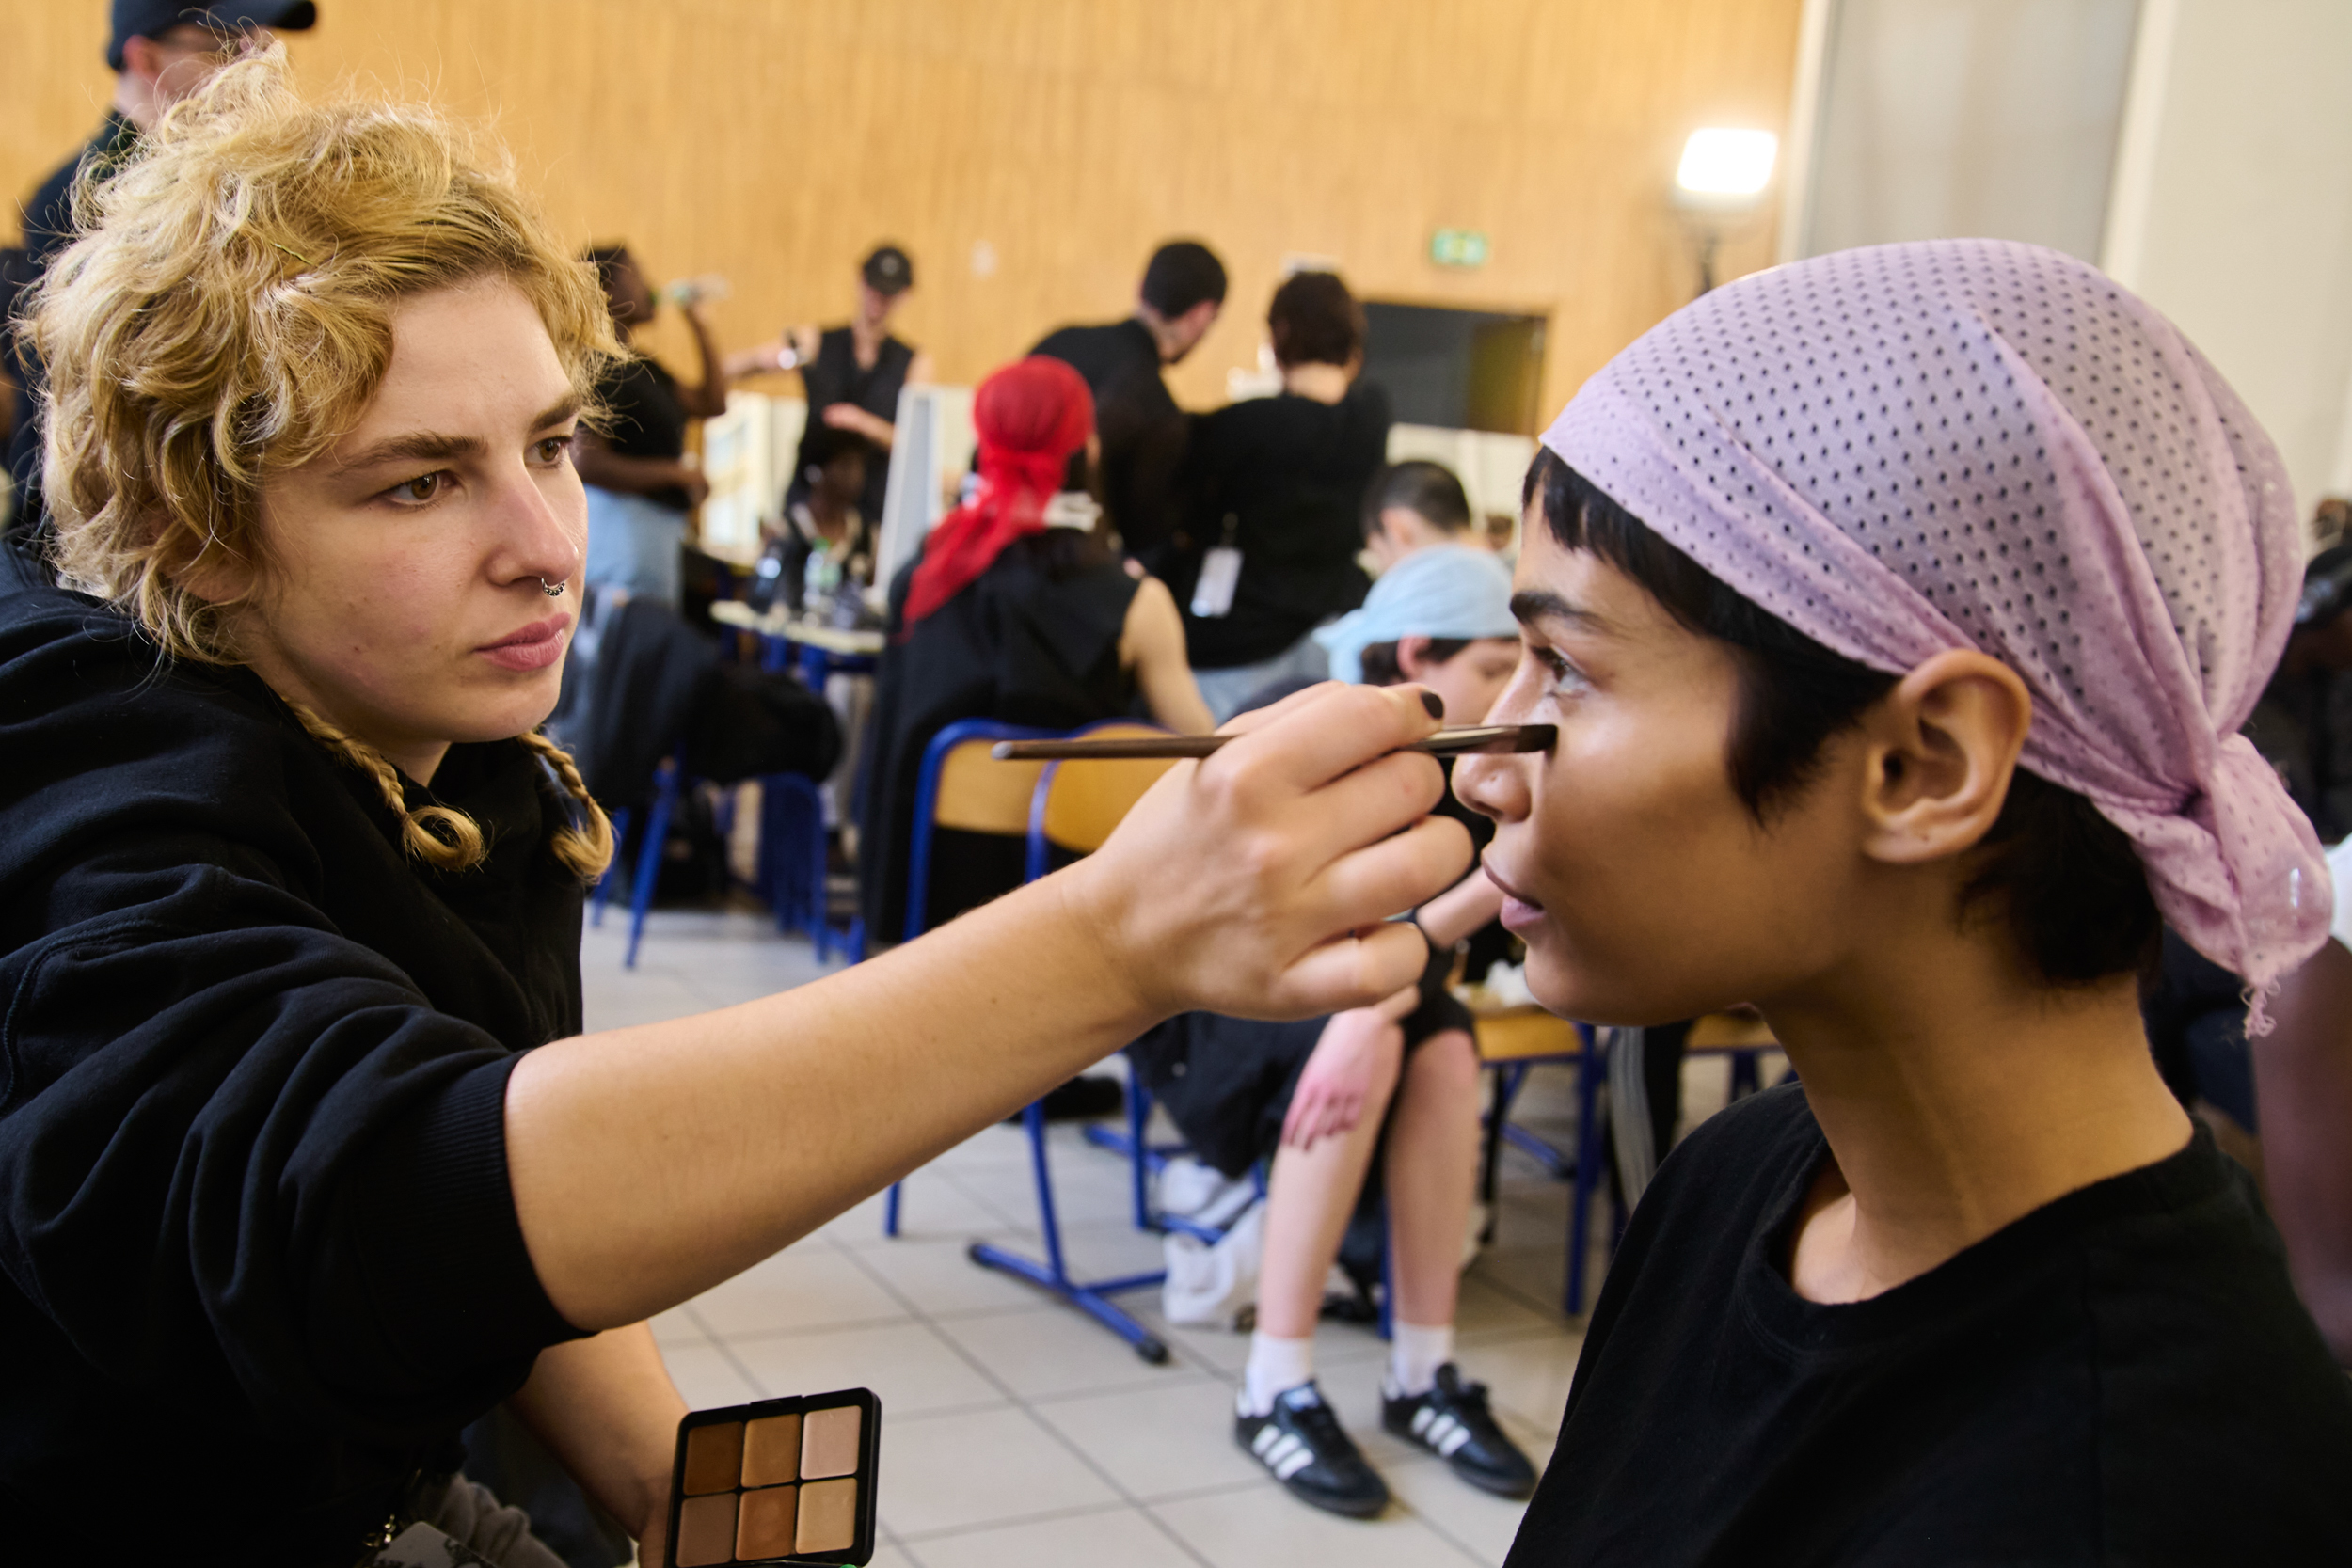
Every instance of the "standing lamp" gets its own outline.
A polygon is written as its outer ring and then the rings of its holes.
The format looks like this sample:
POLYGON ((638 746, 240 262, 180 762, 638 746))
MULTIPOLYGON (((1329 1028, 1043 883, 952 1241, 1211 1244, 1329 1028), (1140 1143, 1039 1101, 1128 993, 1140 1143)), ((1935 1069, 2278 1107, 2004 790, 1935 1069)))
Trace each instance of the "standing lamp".
POLYGON ((1777 136, 1767 131, 1707 127, 1690 134, 1677 173, 1672 201, 1692 230, 1698 251, 1701 295, 1714 288, 1717 251, 1724 236, 1761 209, 1776 158, 1777 136))

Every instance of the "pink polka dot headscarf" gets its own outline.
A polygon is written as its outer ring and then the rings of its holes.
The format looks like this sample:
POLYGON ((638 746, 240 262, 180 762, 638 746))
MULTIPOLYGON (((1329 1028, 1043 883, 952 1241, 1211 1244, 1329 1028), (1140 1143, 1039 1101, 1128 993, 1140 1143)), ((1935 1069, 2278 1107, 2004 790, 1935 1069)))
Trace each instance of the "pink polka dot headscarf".
POLYGON ((2088 264, 2055 251, 2004 241, 1933 241, 1851 250, 1769 271, 1717 289, 1651 329, 1585 384, 1543 440, 1650 528, 1744 596, 1847 658, 1899 674, 1944 649, 1980 648, 2022 675, 2036 705, 2022 765, 2089 800, 2135 842, 2163 918, 2202 953, 2244 977, 2258 998, 2327 938, 2332 892, 2314 832, 2249 742, 2238 735, 2288 639, 2305 561, 2291 490, 2276 449, 2220 376, 2160 314, 2088 264))

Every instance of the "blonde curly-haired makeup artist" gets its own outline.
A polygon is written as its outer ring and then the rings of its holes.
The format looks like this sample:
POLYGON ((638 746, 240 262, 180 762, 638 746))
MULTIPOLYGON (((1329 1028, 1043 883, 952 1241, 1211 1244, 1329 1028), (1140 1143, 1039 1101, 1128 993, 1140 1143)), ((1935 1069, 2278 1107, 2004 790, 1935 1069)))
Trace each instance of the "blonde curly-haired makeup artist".
POLYGON ((40 287, 30 331, 50 373, 45 459, 56 537, 0 552, 0 1539, 26 1560, 81 1560, 95 1521, 113 1518, 179 1562, 352 1562, 390 1515, 441 1507, 435 1458, 461 1425, 506 1398, 615 1517, 658 1535, 678 1402, 643 1321, 738 1272, 1179 1009, 1298 1017, 1371 1002, 1411 981, 1423 963, 1418 934, 1378 922, 1451 882, 1468 860, 1459 826, 1423 817, 1441 788, 1435 762, 1391 751, 1437 727, 1414 688, 1325 689, 1287 704, 1206 763, 1177 768, 1100 854, 885 957, 787 994, 666 1024, 581 1035, 578 956, 580 887, 610 855, 610 832, 560 750, 535 733, 555 700, 584 538, 583 494, 567 456, 596 368, 616 351, 601 298, 497 163, 437 116, 409 106, 305 103, 264 51, 173 112, 134 164, 83 197, 82 232, 40 287))

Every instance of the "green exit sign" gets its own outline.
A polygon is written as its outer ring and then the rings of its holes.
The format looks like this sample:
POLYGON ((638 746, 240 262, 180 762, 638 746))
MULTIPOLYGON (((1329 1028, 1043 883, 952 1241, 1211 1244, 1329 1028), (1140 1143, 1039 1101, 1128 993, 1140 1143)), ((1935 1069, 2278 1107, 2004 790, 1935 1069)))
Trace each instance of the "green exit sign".
POLYGON ((1455 229, 1439 229, 1433 235, 1430 249, 1432 261, 1443 266, 1476 267, 1487 262, 1490 253, 1490 244, 1486 234, 1477 230, 1455 229))

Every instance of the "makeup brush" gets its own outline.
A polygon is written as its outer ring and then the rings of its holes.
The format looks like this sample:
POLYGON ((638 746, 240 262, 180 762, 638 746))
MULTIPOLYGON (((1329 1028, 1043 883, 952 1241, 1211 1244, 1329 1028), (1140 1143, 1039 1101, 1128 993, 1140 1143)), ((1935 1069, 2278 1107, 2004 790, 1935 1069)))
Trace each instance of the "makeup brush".
MULTIPOLYGON (((1170 736, 1127 736, 1119 738, 1004 741, 994 745, 991 755, 998 760, 1136 759, 1205 758, 1236 736, 1224 735, 1170 736)), ((1447 729, 1401 749, 1444 757, 1474 753, 1495 754, 1550 751, 1556 740, 1556 727, 1548 723, 1447 729)))

